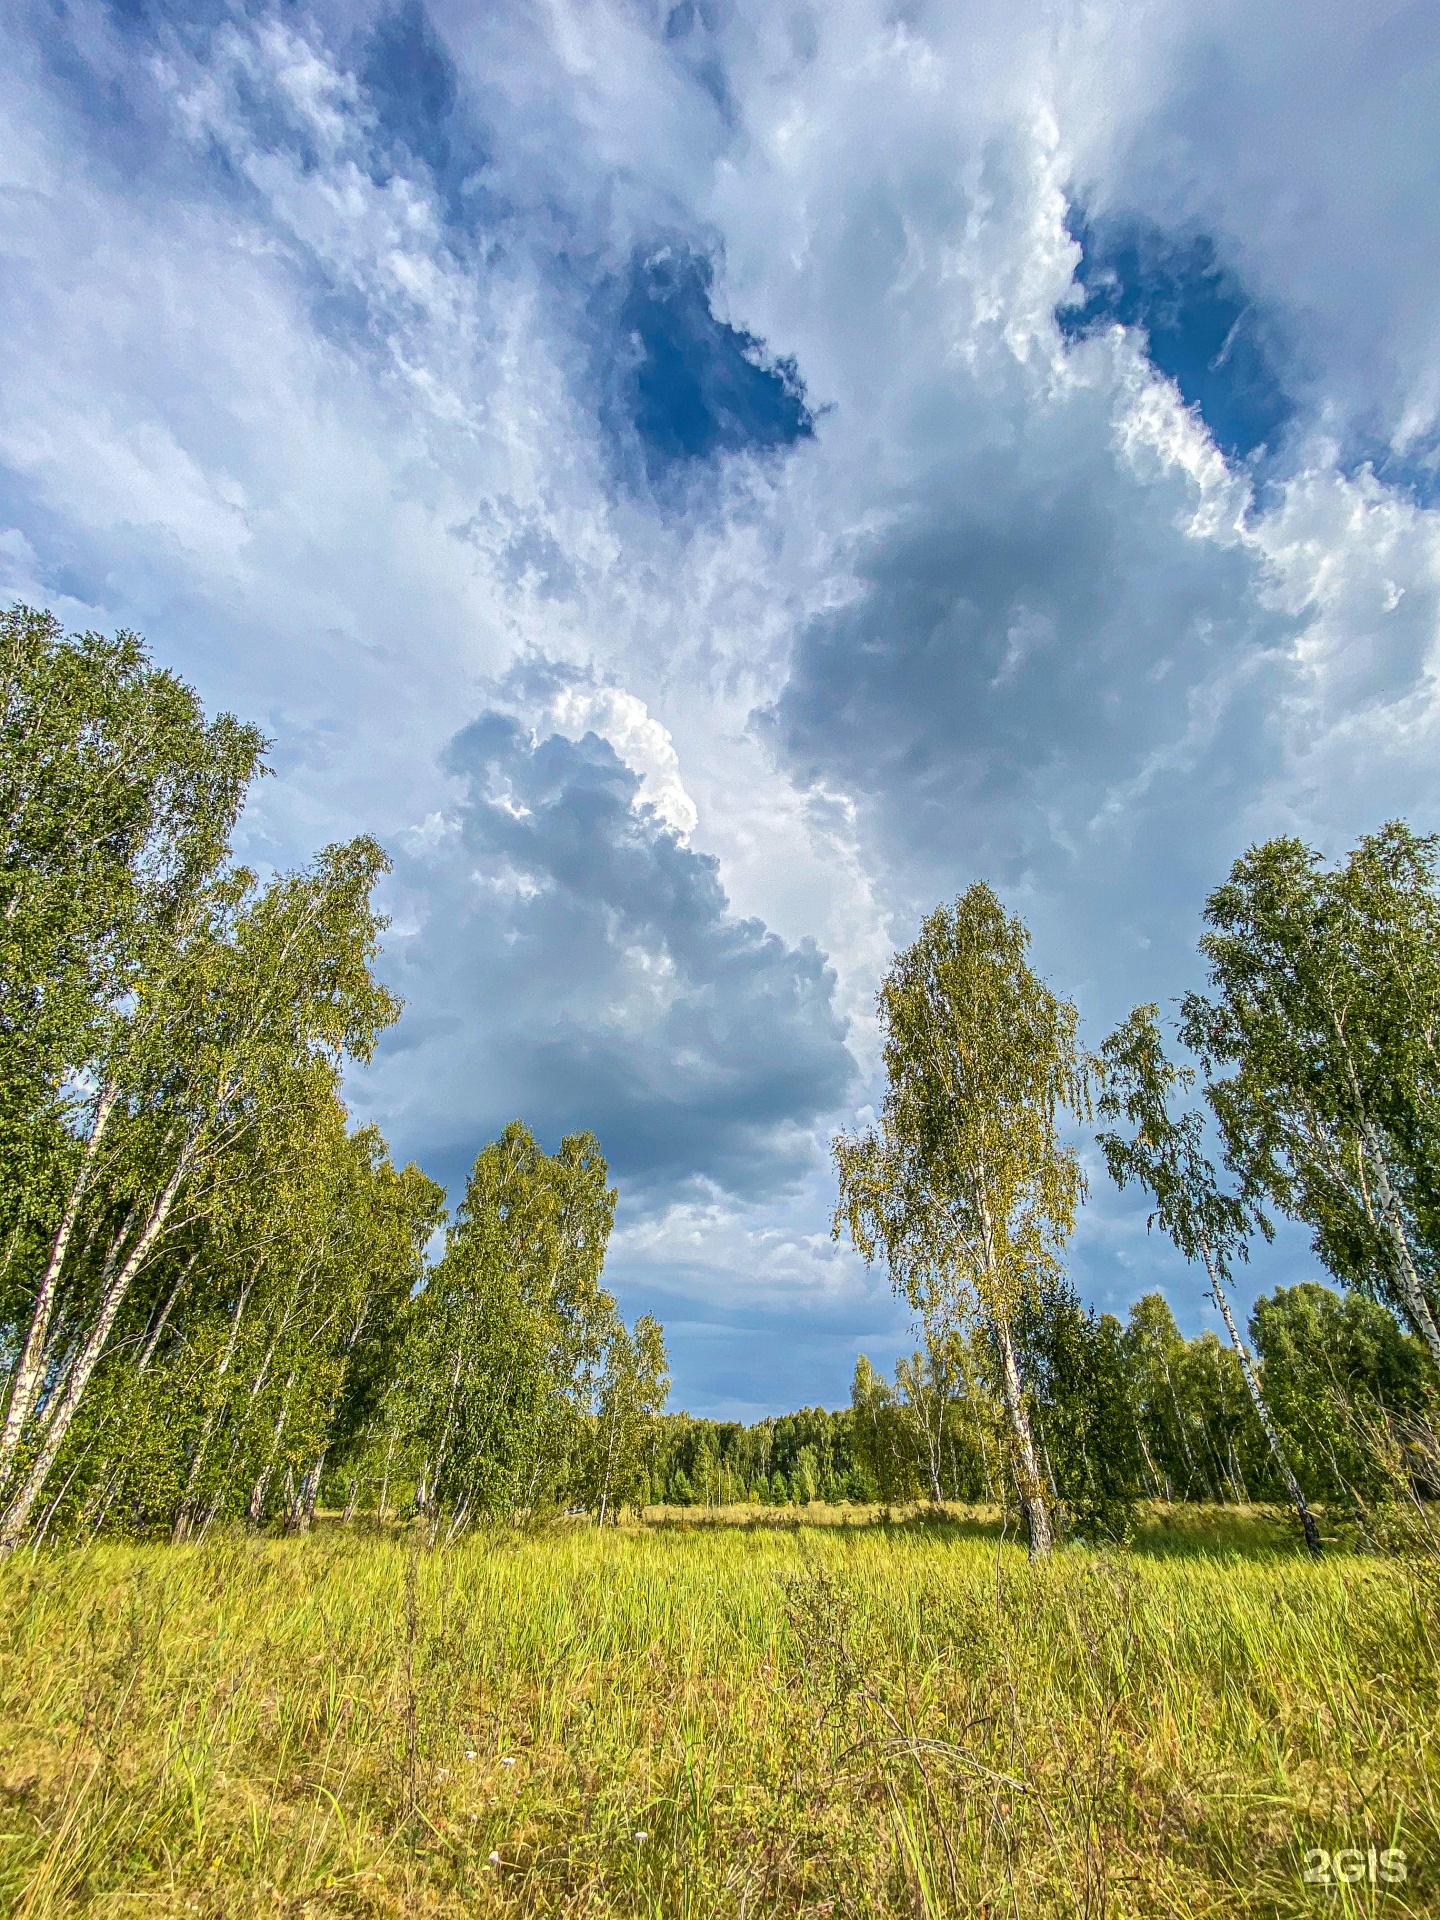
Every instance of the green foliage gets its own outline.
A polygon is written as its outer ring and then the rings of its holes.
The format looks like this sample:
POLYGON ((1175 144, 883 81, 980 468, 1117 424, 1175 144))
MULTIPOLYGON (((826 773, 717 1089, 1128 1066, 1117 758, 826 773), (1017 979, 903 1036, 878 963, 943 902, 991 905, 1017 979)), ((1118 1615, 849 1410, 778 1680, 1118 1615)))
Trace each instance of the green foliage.
POLYGON ((1085 1105, 1085 1063, 1076 1042, 1076 1010, 1050 992, 1027 965, 1028 933, 983 884, 928 917, 913 945, 897 956, 879 994, 887 1087, 880 1126, 863 1135, 838 1135, 833 1150, 841 1187, 836 1217, 867 1260, 884 1257, 895 1285, 919 1313, 936 1297, 954 1300, 961 1318, 972 1301, 983 1314, 1002 1317, 1057 1270, 1057 1255, 1068 1237, 1084 1185, 1077 1155, 1057 1139, 1059 1114, 1085 1105))
POLYGON ((1432 1412, 1433 1393, 1425 1349, 1419 1340, 1404 1332, 1389 1312, 1358 1294, 1339 1295, 1316 1283, 1304 1283, 1258 1299, 1249 1326, 1263 1365, 1267 1397, 1291 1447, 1301 1481, 1317 1500, 1345 1504, 1356 1496, 1370 1502, 1388 1491, 1384 1465, 1373 1444, 1375 1430, 1388 1420, 1409 1421, 1432 1412))
POLYGON ((1086 1113, 1091 1070, 1074 1014, 1030 969, 1026 929, 981 885, 929 917, 881 986, 887 1089, 878 1126, 834 1143, 840 1190, 834 1225, 887 1270, 917 1316, 917 1344, 885 1381, 861 1358, 847 1409, 812 1408, 750 1426, 662 1415, 669 1375, 662 1330, 648 1317, 628 1328, 601 1280, 616 1198, 594 1136, 576 1133, 550 1155, 518 1120, 479 1155, 436 1266, 426 1252, 445 1219, 442 1193, 414 1166, 397 1170, 374 1129, 352 1129, 339 1094, 346 1063, 366 1060, 400 1006, 375 977, 385 853, 363 836, 263 882, 233 862, 229 840, 265 742, 154 665, 134 635, 65 637, 51 617, 18 607, 0 618, 0 1199, 0 1352, 8 1374, 0 1423, 0 1554, 35 1535, 84 1539, 104 1530, 192 1537, 222 1522, 306 1528, 324 1503, 387 1518, 417 1508, 436 1541, 480 1520, 583 1510, 603 1522, 650 1500, 700 1504, 1020 1500, 1037 1553, 1049 1542, 1049 1505, 1074 1535, 1123 1538, 1141 1489, 1157 1500, 1374 1499, 1401 1461, 1423 1490, 1432 1382, 1423 1362, 1440 1266, 1437 843, 1390 825, 1331 872, 1294 840, 1253 848, 1207 905, 1210 997, 1186 1001, 1183 1034, 1200 1056, 1234 1183, 1205 1158, 1201 1115, 1175 1107, 1196 1076, 1165 1058, 1155 1007, 1140 1007, 1103 1047, 1100 1102, 1110 1172, 1151 1192, 1154 1222, 1203 1265, 1234 1344, 1183 1339, 1158 1294, 1135 1303, 1127 1326, 1079 1308, 1060 1264, 1085 1183, 1063 1121, 1086 1113), (1270 1205, 1305 1217, 1348 1296, 1294 1288, 1256 1306, 1257 1367, 1235 1330, 1224 1288, 1270 1205))
POLYGON ((818 1407, 764 1420, 748 1427, 736 1422, 702 1420, 687 1413, 668 1414, 652 1425, 649 1441, 649 1482, 654 1502, 722 1507, 751 1502, 765 1505, 860 1500, 876 1497, 857 1420, 849 1408, 834 1413, 818 1407))
POLYGON ((1172 1114, 1170 1099, 1194 1086, 1195 1070, 1170 1063, 1164 1052, 1156 1004, 1139 1007, 1103 1044, 1100 1055, 1101 1091, 1096 1105, 1103 1118, 1128 1120, 1133 1133, 1102 1132, 1098 1137, 1111 1176, 1120 1187, 1137 1184, 1155 1200, 1147 1226, 1160 1225, 1188 1261, 1203 1261, 1221 1282, 1229 1278, 1233 1258, 1248 1259, 1248 1235, 1257 1227, 1270 1237, 1269 1222, 1241 1197, 1223 1191, 1202 1146, 1203 1119, 1195 1110, 1172 1114))
POLYGON ((636 1493, 646 1461, 647 1425, 662 1405, 669 1379, 659 1324, 643 1318, 629 1334, 600 1281, 616 1198, 599 1145, 589 1133, 566 1137, 555 1156, 546 1155, 523 1124, 515 1122, 478 1156, 441 1260, 409 1307, 379 1433, 390 1468, 408 1475, 436 1538, 443 1523, 451 1537, 475 1517, 515 1514, 537 1517, 576 1500, 593 1504, 600 1516, 636 1493))
POLYGON ((1077 1154, 1058 1137, 1061 1113, 1087 1111, 1088 1063, 1077 1041, 1077 1011, 1050 991, 1027 964, 1029 934, 982 883, 926 919, 915 942, 896 957, 878 995, 887 1082, 880 1125, 861 1135, 837 1135, 832 1149, 840 1183, 833 1231, 846 1227, 866 1261, 884 1257, 893 1283, 932 1330, 926 1341, 933 1367, 948 1331, 979 1320, 996 1346, 1011 1436, 1011 1467, 1035 1555, 1049 1551, 1050 1531, 1045 1492, 1032 1440, 1010 1322, 1054 1281, 1085 1185, 1077 1154))
POLYGON ((668 1395, 669 1373, 662 1328, 651 1315, 640 1316, 632 1334, 616 1314, 607 1328, 603 1368, 594 1394, 594 1411, 583 1432, 579 1478, 584 1504, 596 1513, 598 1523, 603 1525, 608 1513, 617 1523, 623 1506, 636 1503, 650 1488, 651 1431, 668 1395))
POLYGON ((1440 1367, 1440 1333, 1436 1327, 1440 1218, 1440 887, 1436 882, 1440 844, 1396 821, 1363 840, 1343 864, 1327 872, 1314 852, 1295 839, 1277 839, 1249 850, 1207 902, 1202 950, 1210 966, 1209 996, 1187 995, 1183 1035, 1212 1072, 1229 1069, 1207 1089, 1229 1155, 1248 1192, 1309 1223, 1318 1255, 1341 1282, 1389 1305, 1424 1339, 1440 1367))
MULTIPOLYGON (((1015 1321, 1016 1346, 1025 1367, 1029 1416, 1063 1530, 1080 1539, 1119 1540, 1129 1536, 1138 1500, 1197 1505, 1283 1500, 1288 1492, 1233 1348, 1208 1330, 1187 1341, 1162 1294, 1150 1293, 1131 1305, 1126 1322, 1082 1308, 1069 1287, 1057 1287, 1029 1303, 1015 1321)), ((813 1409, 747 1426, 675 1414, 658 1422, 649 1472, 655 1502, 716 1507, 806 1500, 1007 1504, 1001 1463, 1007 1426, 998 1354, 981 1331, 959 1348, 939 1425, 945 1436, 936 1494, 927 1434, 936 1410, 906 1402, 928 1370, 924 1353, 902 1358, 890 1383, 862 1355, 857 1362, 849 1409, 813 1409)), ((1258 1302, 1252 1324, 1267 1401, 1307 1499, 1331 1503, 1388 1491, 1388 1469, 1372 1447, 1375 1422, 1419 1420, 1433 1411, 1423 1350, 1381 1307, 1309 1284, 1258 1302)))
POLYGON ((77 1148, 68 1120, 87 1100, 75 1081, 104 1058, 127 1003, 165 950, 183 935, 228 852, 229 835, 265 744, 259 733, 224 714, 208 724, 191 689, 153 665, 133 634, 65 639, 54 617, 19 606, 0 614, 0 1127, 0 1231, 47 1234, 77 1148))
POLYGON ((19 608, 0 618, 0 798, 7 841, 0 871, 0 1335, 9 1375, 0 1435, 0 1552, 33 1533, 202 1532, 218 1519, 308 1526, 327 1474, 349 1504, 408 1472, 434 1515, 541 1506, 583 1479, 581 1456, 606 1426, 601 1503, 633 1497, 644 1469, 643 1427, 665 1392, 664 1342, 652 1321, 627 1334, 599 1282, 614 1201, 595 1142, 579 1135, 548 1160, 519 1128, 481 1157, 438 1275, 427 1287, 424 1249, 444 1217, 441 1191, 414 1167, 396 1170, 375 1130, 350 1131, 338 1089, 347 1061, 365 1061, 400 1006, 373 974, 383 924, 371 897, 389 862, 369 838, 325 849, 304 869, 262 882, 230 860, 230 834, 265 743, 227 715, 208 722, 192 690, 152 665, 135 636, 66 638, 50 617, 19 608))
POLYGON ((1155 1197, 1149 1227, 1159 1222, 1188 1261, 1202 1261, 1210 1282, 1210 1295, 1222 1315, 1248 1392, 1285 1487, 1296 1508, 1310 1553, 1320 1552, 1319 1531, 1273 1419, 1250 1354, 1238 1332, 1227 1291, 1233 1254, 1248 1258, 1248 1233, 1256 1225, 1269 1237, 1271 1229, 1267 1218, 1243 1197, 1224 1190, 1201 1146, 1203 1120, 1193 1109, 1175 1117, 1170 1110, 1171 1093, 1194 1085, 1194 1070, 1174 1067, 1166 1058, 1160 1038, 1157 1007, 1152 1004, 1137 1009, 1102 1047, 1103 1088, 1099 1106, 1105 1117, 1127 1119, 1133 1134, 1104 1133, 1099 1138, 1112 1176, 1122 1187, 1134 1181, 1155 1197))
POLYGON ((865 1355, 858 1359, 852 1389, 852 1444, 865 1497, 901 1504, 925 1497, 935 1502, 992 1500, 997 1496, 990 1462, 1004 1459, 1004 1413, 982 1384, 986 1361, 977 1351, 977 1342, 951 1334, 939 1354, 932 1349, 898 1359, 893 1387, 876 1375, 865 1355))
POLYGON ((1142 1464, 1124 1334, 1116 1317, 1083 1310, 1070 1286, 1058 1286, 1028 1303, 1016 1323, 1017 1342, 1032 1391, 1036 1432, 1066 1531, 1081 1539, 1123 1542, 1134 1528, 1136 1503, 1142 1491, 1142 1464))

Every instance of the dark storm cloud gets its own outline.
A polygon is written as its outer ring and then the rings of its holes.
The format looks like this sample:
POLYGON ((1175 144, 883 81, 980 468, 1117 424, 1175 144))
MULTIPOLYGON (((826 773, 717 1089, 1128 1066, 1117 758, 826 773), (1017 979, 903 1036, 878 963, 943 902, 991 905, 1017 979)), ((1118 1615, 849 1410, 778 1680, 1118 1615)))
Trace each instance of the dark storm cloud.
POLYGON ((600 737, 536 739, 511 717, 490 711, 456 737, 447 759, 464 797, 431 853, 401 863, 401 889, 425 914, 423 930, 397 945, 396 985, 427 1014, 402 1024, 390 1049, 404 1145, 453 1178, 494 1131, 518 1111, 548 1139, 578 1127, 592 1127, 629 1188, 660 1197, 700 1180, 747 1197, 782 1191, 809 1165, 813 1153, 805 1130, 844 1098, 854 1070, 832 1000, 834 977, 812 940, 789 946, 758 921, 731 915, 714 859, 693 850, 648 807, 635 805, 641 780, 600 737))
MULTIPOLYGON (((1291 624, 1257 607, 1255 559, 1239 544, 1226 551, 1187 536, 1157 515, 1141 516, 1113 476, 1103 485, 1086 462, 1046 483, 998 450, 981 473, 955 473, 901 511, 860 560, 858 594, 851 603, 812 622, 800 638, 788 685, 766 720, 787 763, 810 782, 831 777, 877 801, 889 837, 912 855, 949 864, 989 855, 1014 879, 1058 858, 1112 791, 1141 775, 1147 759, 1181 743, 1197 727, 1197 697, 1218 674, 1263 668, 1291 624)), ((1253 773, 1264 702, 1232 692, 1223 751, 1190 756, 1183 767, 1191 802, 1202 789, 1220 806, 1253 773)))

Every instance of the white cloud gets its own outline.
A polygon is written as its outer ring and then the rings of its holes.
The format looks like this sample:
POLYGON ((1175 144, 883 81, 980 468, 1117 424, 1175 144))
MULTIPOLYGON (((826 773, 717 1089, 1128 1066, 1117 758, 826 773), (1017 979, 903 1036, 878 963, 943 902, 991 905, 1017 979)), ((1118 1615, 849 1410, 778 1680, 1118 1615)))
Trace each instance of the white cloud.
POLYGON ((555 731, 574 740, 592 731, 610 742, 621 759, 641 777, 636 803, 651 806, 663 821, 686 838, 697 824, 698 811, 682 780, 679 761, 670 733, 647 709, 644 702, 620 687, 563 687, 551 702, 547 718, 555 731))

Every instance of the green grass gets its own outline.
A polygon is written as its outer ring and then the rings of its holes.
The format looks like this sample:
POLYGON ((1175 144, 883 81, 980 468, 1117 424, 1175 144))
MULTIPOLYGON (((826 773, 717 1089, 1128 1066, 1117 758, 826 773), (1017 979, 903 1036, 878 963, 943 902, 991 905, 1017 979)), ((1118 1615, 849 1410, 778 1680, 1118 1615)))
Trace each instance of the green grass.
POLYGON ((18 1915, 355 1915, 758 1916, 1427 1914, 1440 1911, 1440 1796, 1435 1787, 1440 1586, 1427 1570, 1336 1551, 1312 1569, 1273 1516, 1152 1522, 1127 1554, 1064 1553, 1036 1569, 980 1519, 958 1524, 730 1528, 689 1524, 471 1541, 445 1554, 339 1527, 296 1541, 219 1540, 192 1548, 106 1546, 15 1561, 0 1573, 0 1907, 18 1915), (1402 1846, 1410 1873, 1404 1885, 1304 1886, 1302 1850, 1402 1846))

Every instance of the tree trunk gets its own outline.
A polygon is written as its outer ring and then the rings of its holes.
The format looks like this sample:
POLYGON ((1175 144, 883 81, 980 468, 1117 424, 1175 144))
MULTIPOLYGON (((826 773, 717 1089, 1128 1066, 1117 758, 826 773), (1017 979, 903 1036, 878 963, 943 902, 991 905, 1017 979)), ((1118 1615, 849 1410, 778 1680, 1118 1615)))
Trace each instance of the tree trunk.
POLYGON ((616 1437, 616 1432, 618 1417, 618 1406, 612 1398, 609 1423, 609 1432, 597 1525, 603 1530, 607 1511, 616 1437))
POLYGON ((289 1401, 294 1382, 293 1370, 287 1380, 280 1410, 276 1420, 267 1461, 252 1489, 247 1506, 247 1522, 253 1528, 259 1525, 264 1509, 264 1503, 288 1415, 289 1401))
POLYGON ((142 1349, 136 1364, 136 1375, 142 1375, 148 1370, 173 1310, 201 1251, 197 1246, 185 1263, 158 1316, 147 1333, 142 1349))
MULTIPOLYGON (((1177 1430, 1181 1451, 1190 1470, 1191 1479, 1186 1491, 1189 1498, 1197 1472, 1197 1465, 1189 1443, 1185 1416, 1178 1395, 1170 1368, 1168 1355, 1162 1353, 1161 1358, 1177 1422, 1177 1430)), ((1214 1492, 1207 1475, 1205 1491, 1207 1497, 1214 1492)))
POLYGON ((1167 1505, 1170 1501, 1168 1481, 1163 1482, 1159 1474, 1148 1446, 1140 1420, 1136 1418, 1136 1433, 1142 1455, 1147 1471, 1146 1475, 1152 1498, 1159 1498, 1162 1483, 1166 1489, 1167 1505))
POLYGON ((47 1414, 40 1449, 0 1521, 0 1558, 9 1556, 19 1543, 75 1415, 85 1389, 107 1341, 115 1319, 135 1277, 163 1229, 188 1168, 188 1155, 182 1154, 136 1243, 104 1294, 95 1322, 74 1360, 61 1398, 47 1414))
POLYGON ((438 1536, 439 1520, 439 1493, 440 1475, 449 1440, 459 1376, 463 1361, 463 1347, 457 1347, 450 1383, 444 1424, 428 1477, 432 1491, 434 1508, 430 1533, 430 1545, 434 1545, 438 1536))
POLYGON ((988 1447, 986 1440, 984 1415, 976 1387, 967 1362, 962 1358, 960 1364, 966 1392, 966 1398, 974 1423, 979 1444, 987 1498, 991 1504, 998 1504, 990 1465, 988 1447))
POLYGON ((239 1329, 254 1283, 253 1277, 240 1292, 215 1377, 216 1399, 208 1411, 195 1447, 185 1488, 178 1506, 172 1532, 172 1542, 177 1544, 189 1538, 194 1528, 196 1517, 194 1495, 199 1482, 208 1445, 223 1408, 219 1393, 233 1356, 239 1329))
POLYGON ((44 1373, 45 1353, 58 1286, 74 1224, 90 1178, 98 1148, 117 1099, 117 1090, 109 1085, 102 1092, 80 1166, 66 1202, 38 1288, 25 1344, 17 1363, 4 1423, 0 1431, 0 1486, 8 1480, 23 1429, 30 1416, 44 1373))
POLYGON ((931 1385, 936 1403, 935 1423, 933 1427, 929 1415, 925 1413, 922 1405, 922 1425, 925 1439, 927 1471, 929 1479, 932 1504, 938 1507, 943 1504, 941 1468, 943 1437, 944 1401, 933 1379, 931 1385))
POLYGON ((1291 1467, 1282 1442, 1265 1399, 1248 1349, 1238 1331, 1227 1297, 1208 1247, 1204 1257, 1214 1299, 1220 1311, 1239 1361, 1247 1389, 1282 1478, 1299 1517, 1307 1549, 1313 1558, 1322 1551, 1318 1526, 1291 1467))
POLYGON ((1436 1366, 1440 1370, 1440 1333, 1423 1291, 1405 1233, 1400 1207, 1392 1187, 1382 1145, 1374 1124, 1368 1118, 1361 1124, 1379 1198, 1382 1224, 1390 1245, 1397 1289, 1414 1331, 1426 1342, 1436 1366))
POLYGON ((291 1517, 291 1530, 302 1533, 308 1532, 313 1522, 319 1487, 329 1444, 322 1446, 316 1459, 308 1469, 303 1477, 291 1517))
POLYGON ((468 1492, 462 1499, 452 1515, 451 1521, 446 1533, 444 1545, 448 1548, 460 1534, 467 1520, 470 1501, 468 1492))
POLYGON ((1017 1489, 1027 1528, 1029 1556, 1033 1560, 1049 1555, 1053 1544, 1051 1525, 1028 1416, 1008 1318, 1002 1311, 992 1315, 992 1327, 1001 1358, 1002 1394, 1014 1441, 1017 1489))
POLYGON ((377 1504, 377 1525, 383 1525, 387 1517, 389 1480, 395 1445, 395 1434, 392 1426, 377 1504))

